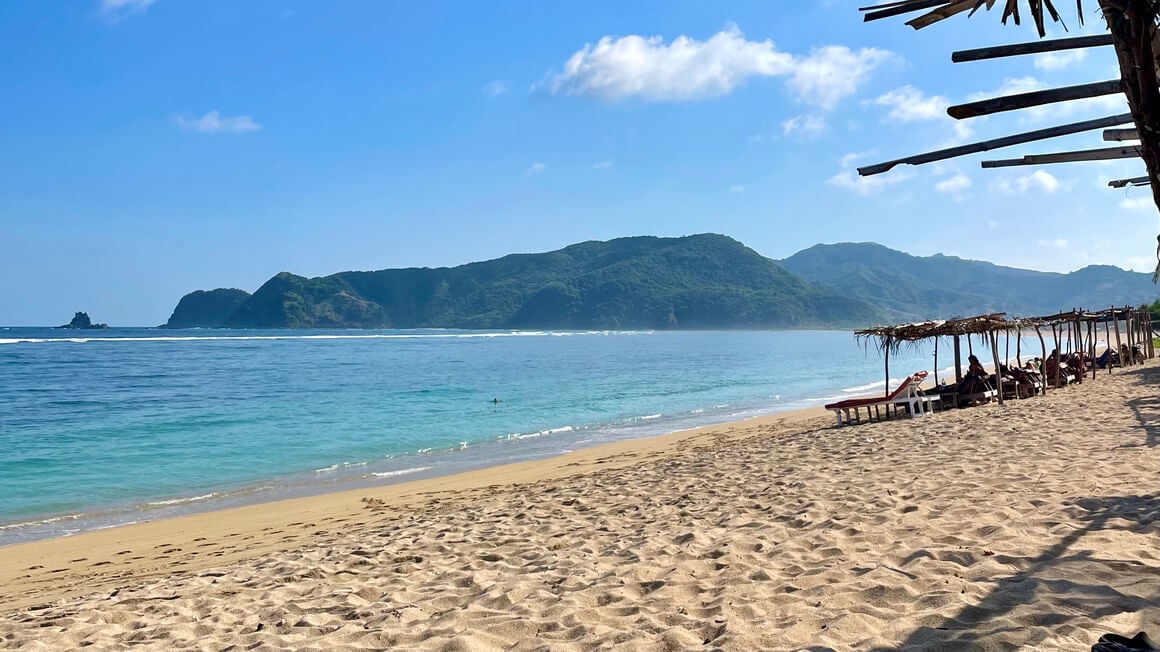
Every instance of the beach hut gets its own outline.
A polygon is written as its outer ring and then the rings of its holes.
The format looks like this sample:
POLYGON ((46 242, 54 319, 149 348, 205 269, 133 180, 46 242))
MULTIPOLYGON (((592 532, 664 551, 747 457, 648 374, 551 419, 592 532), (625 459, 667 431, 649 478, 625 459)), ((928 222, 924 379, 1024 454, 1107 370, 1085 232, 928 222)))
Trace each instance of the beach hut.
MULTIPOLYGON (((952 61, 959 63, 1039 53, 1099 47, 1114 47, 1120 74, 1120 78, 978 100, 949 107, 947 113, 957 120, 1094 97, 1122 94, 1126 100, 1128 112, 1036 130, 910 156, 859 168, 859 175, 868 176, 884 173, 901 164, 917 165, 1084 132, 1103 130, 1103 140, 1120 143, 1112 147, 1028 155, 1017 158, 984 160, 981 167, 989 168, 1131 158, 1143 159, 1147 175, 1110 181, 1109 187, 1150 186, 1154 203, 1160 208, 1160 89, 1157 58, 1160 48, 1156 27, 1160 6, 1155 0, 1076 0, 1076 18, 1082 26, 1086 7, 1098 7, 1106 27, 1106 33, 1079 37, 1046 39, 1045 22, 1052 21, 1066 27, 1064 19, 1051 0, 900 0, 862 8, 865 22, 918 13, 905 23, 918 30, 958 15, 973 16, 980 8, 992 13, 1001 10, 1001 20, 1005 25, 1010 18, 1019 26, 1022 17, 1030 17, 1041 40, 953 52, 952 61)), ((1160 247, 1156 272, 1160 277, 1160 247)))
POLYGON ((998 333, 1007 331, 1012 327, 1005 313, 992 313, 972 317, 930 321, 890 326, 879 326, 855 331, 855 337, 865 345, 871 343, 883 354, 886 380, 886 395, 890 394, 889 377, 889 355, 907 345, 916 346, 923 341, 934 340, 934 354, 935 380, 937 384, 938 344, 940 339, 948 338, 952 341, 956 384, 962 381, 962 362, 961 349, 962 341, 965 337, 969 348, 972 337, 981 338, 991 349, 999 385, 997 395, 1000 405, 1003 401, 1002 375, 998 373, 1000 363, 999 356, 998 333))

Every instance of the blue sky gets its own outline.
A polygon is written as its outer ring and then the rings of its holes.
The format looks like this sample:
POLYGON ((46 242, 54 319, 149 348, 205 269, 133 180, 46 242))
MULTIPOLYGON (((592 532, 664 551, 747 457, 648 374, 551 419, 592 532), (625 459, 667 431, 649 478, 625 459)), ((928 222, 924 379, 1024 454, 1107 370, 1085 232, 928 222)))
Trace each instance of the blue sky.
MULTIPOLYGON (((1056 272, 1102 263, 1151 271, 1158 222, 1145 190, 1110 191, 1106 179, 1144 174, 1138 160, 982 171, 979 159, 1102 146, 1097 132, 859 180, 852 167, 957 143, 1126 111, 1120 98, 956 122, 945 116, 945 104, 1013 90, 1110 79, 1118 75, 1110 50, 952 65, 951 50, 1036 38, 1031 25, 1005 27, 985 12, 915 32, 896 19, 864 25, 853 1, 808 2, 362 2, 114 0, 10 0, 0 6, 0 276, 0 325, 62 324, 77 309, 117 325, 163 323, 182 294, 198 288, 256 287, 279 270, 314 276, 350 269, 451 265, 518 252, 550 250, 578 241, 644 234, 727 233, 769 257, 782 258, 817 242, 875 241, 922 256, 938 252, 1056 272)), ((1085 32, 1100 27, 1093 12, 1085 32)))

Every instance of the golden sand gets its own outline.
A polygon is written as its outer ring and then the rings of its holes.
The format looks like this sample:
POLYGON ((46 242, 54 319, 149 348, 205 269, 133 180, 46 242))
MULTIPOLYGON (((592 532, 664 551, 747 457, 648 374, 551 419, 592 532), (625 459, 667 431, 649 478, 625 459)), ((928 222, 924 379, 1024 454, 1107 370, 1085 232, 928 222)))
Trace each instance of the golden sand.
POLYGON ((0 648, 57 649, 593 650, 772 649, 1087 650, 1103 632, 1160 631, 1160 366, 1128 369, 1034 399, 835 430, 821 410, 743 422, 581 451, 545 461, 507 466, 451 477, 196 515, 0 549, 0 648))

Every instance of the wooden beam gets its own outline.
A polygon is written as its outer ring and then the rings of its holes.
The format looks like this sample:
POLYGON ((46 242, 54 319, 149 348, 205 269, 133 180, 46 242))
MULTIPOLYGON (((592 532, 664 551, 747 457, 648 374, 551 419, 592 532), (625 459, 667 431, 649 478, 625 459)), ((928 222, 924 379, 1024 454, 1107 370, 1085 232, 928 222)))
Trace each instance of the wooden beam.
POLYGON ((956 63, 975 61, 1005 57, 1082 48, 1106 46, 1112 45, 1112 39, 1110 34, 1067 38, 1021 43, 958 51, 952 53, 952 61, 956 63))
POLYGON ((1140 186, 1147 185, 1151 182, 1148 176, 1141 176, 1132 178, 1113 180, 1108 182, 1108 186, 1112 188, 1123 188, 1127 186, 1140 186))
POLYGON ((1072 123, 944 149, 858 168, 860 176, 870 176, 886 172, 900 164, 919 165, 1040 140, 1132 123, 1132 117, 1129 113, 1072 123))
POLYGON ((911 0, 904 2, 896 2, 859 8, 860 11, 867 12, 864 17, 864 23, 904 14, 949 4, 953 0, 911 0))
POLYGON ((1104 81, 1016 94, 994 98, 948 107, 947 112, 950 116, 959 119, 969 118, 1072 100, 1103 96, 1123 92, 1121 79, 1104 81))
POLYGON ((982 168, 992 168, 1074 162, 1109 160, 1141 157, 1140 148, 1135 146, 1128 147, 1118 147, 1034 155, 1026 155, 1020 159, 991 160, 982 162, 982 168))
POLYGON ((917 30, 918 30, 968 10, 977 9, 980 4, 979 0, 951 0, 953 1, 926 14, 910 20, 905 23, 917 30))
POLYGON ((1135 128, 1121 128, 1119 129, 1108 129, 1103 132, 1103 140, 1110 142, 1139 141, 1140 139, 1139 135, 1135 128))

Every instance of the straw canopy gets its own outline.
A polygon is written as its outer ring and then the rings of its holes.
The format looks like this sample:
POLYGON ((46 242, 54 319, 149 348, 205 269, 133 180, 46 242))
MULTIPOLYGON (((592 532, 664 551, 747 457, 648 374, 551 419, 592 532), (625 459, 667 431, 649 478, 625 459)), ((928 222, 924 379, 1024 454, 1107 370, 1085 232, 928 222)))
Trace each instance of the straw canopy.
POLYGON ((874 341, 879 351, 888 350, 897 352, 906 344, 912 345, 924 340, 946 336, 983 335, 1011 328, 1012 322, 1007 319, 1005 313, 992 313, 972 317, 930 321, 890 326, 879 326, 855 331, 855 337, 862 342, 874 341))

